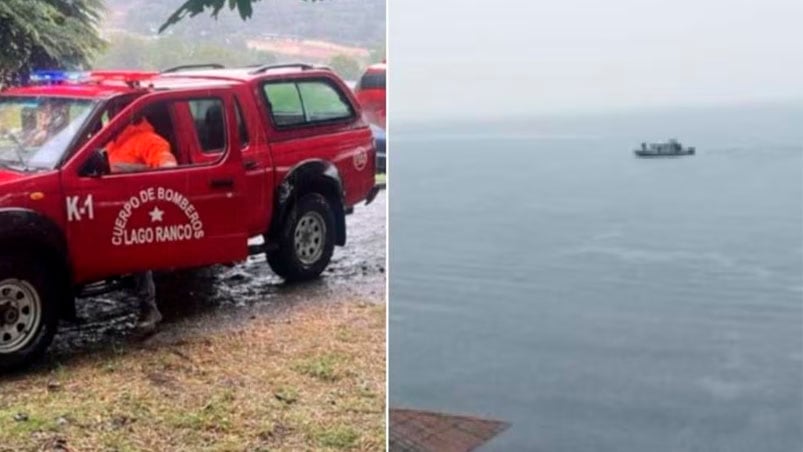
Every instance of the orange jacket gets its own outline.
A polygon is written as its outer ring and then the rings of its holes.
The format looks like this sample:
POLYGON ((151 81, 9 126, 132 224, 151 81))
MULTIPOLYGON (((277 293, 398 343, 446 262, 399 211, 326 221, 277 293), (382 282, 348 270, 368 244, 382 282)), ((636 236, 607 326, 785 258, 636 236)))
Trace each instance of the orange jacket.
POLYGON ((110 164, 144 164, 151 168, 158 168, 169 164, 176 165, 176 159, 170 151, 170 144, 155 132, 153 127, 147 120, 143 119, 137 124, 131 124, 122 131, 119 136, 107 145, 107 150, 110 164))

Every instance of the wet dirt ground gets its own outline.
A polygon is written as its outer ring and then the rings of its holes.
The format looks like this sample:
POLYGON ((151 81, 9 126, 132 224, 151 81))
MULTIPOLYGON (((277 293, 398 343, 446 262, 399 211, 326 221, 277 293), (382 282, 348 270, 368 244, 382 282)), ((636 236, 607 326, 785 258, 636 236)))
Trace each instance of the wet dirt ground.
MULTIPOLYGON (((251 256, 247 261, 230 266, 220 266, 156 274, 157 298, 164 320, 157 334, 148 338, 148 342, 158 341, 174 342, 189 334, 214 334, 237 325, 257 315, 269 315, 279 317, 288 311, 305 303, 314 304, 340 302, 382 303, 385 299, 386 229, 386 196, 383 190, 371 205, 357 205, 353 214, 347 217, 347 243, 345 247, 336 247, 332 261, 321 277, 314 281, 297 284, 286 284, 270 270, 263 255, 251 256)), ((98 350, 123 344, 135 344, 143 340, 133 330, 138 311, 138 302, 129 291, 117 291, 95 297, 78 300, 78 313, 83 322, 79 324, 62 323, 48 354, 51 360, 63 361, 98 350)))

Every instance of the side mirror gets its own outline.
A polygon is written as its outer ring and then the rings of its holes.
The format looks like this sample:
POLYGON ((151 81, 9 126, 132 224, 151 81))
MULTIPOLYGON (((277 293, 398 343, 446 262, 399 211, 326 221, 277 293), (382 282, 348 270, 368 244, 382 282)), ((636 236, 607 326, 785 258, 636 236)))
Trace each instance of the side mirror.
POLYGON ((107 153, 105 149, 99 149, 94 152, 91 155, 84 164, 80 173, 81 177, 92 177, 97 178, 107 174, 111 173, 111 169, 107 153))

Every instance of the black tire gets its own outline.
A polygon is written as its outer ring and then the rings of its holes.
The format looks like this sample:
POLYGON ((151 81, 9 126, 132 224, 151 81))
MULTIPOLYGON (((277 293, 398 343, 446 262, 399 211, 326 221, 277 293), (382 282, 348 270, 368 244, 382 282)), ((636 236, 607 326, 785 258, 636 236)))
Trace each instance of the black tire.
POLYGON ((327 199, 319 194, 313 193, 302 196, 291 210, 282 226, 277 242, 277 248, 266 253, 267 260, 273 271, 287 281, 291 282, 308 280, 318 277, 329 264, 334 249, 335 233, 335 217, 332 209, 327 199), (324 229, 315 236, 315 226, 324 229), (317 236, 321 242, 314 242, 317 236), (313 247, 316 252, 309 252, 313 247), (312 235, 306 236, 306 231, 312 235), (305 243, 310 246, 305 248, 305 243))
POLYGON ((58 322, 57 295, 55 291, 55 284, 48 284, 47 279, 57 277, 48 267, 36 262, 35 258, 15 255, 0 256, 0 373, 19 370, 29 365, 40 358, 52 341, 56 331, 58 322), (31 315, 33 308, 31 303, 38 303, 39 316, 31 315))

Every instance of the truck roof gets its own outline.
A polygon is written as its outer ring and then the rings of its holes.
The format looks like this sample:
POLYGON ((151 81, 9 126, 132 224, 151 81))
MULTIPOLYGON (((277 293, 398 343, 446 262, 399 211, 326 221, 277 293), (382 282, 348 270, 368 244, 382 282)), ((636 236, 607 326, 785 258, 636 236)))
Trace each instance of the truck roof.
POLYGON ((387 67, 387 64, 384 60, 383 62, 371 64, 366 68, 366 72, 385 72, 387 67))
POLYGON ((150 73, 135 71, 99 71, 89 72, 89 79, 85 80, 60 83, 38 84, 12 88, 3 91, 3 95, 45 96, 95 99, 112 97, 122 94, 146 90, 171 90, 225 87, 245 83, 258 78, 263 78, 267 75, 281 77, 298 74, 313 75, 331 75, 331 69, 303 64, 281 64, 238 68, 221 68, 166 71, 159 73, 150 73), (130 80, 126 80, 126 74, 131 76, 130 80), (129 83, 134 81, 140 84, 129 83))
POLYGON ((106 98, 134 91, 132 88, 123 85, 119 86, 112 85, 82 84, 57 84, 53 85, 35 85, 9 88, 1 93, 7 95, 36 96, 61 97, 94 99, 101 98, 106 98))
POLYGON ((203 69, 185 70, 174 72, 163 72, 160 76, 161 79, 187 78, 213 80, 228 80, 238 82, 247 82, 268 75, 281 78, 282 76, 301 74, 310 75, 323 75, 332 74, 331 69, 325 67, 294 63, 292 64, 283 64, 233 68, 223 68, 203 69))

